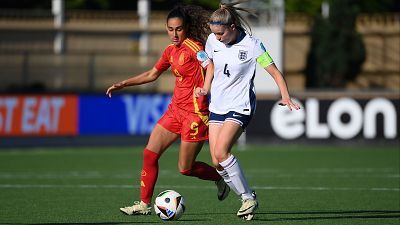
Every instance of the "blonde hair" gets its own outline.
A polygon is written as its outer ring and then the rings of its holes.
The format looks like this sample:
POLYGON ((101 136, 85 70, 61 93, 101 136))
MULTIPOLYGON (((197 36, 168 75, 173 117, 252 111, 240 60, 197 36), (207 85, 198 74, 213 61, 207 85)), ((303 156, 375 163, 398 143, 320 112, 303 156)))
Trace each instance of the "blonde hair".
POLYGON ((248 21, 240 15, 239 11, 243 11, 250 14, 256 17, 255 10, 253 9, 239 7, 235 6, 242 3, 248 2, 248 0, 240 0, 235 2, 227 3, 220 3, 220 8, 214 11, 211 16, 210 19, 210 24, 226 25, 230 25, 233 24, 237 27, 241 28, 245 30, 251 34, 251 28, 248 21))

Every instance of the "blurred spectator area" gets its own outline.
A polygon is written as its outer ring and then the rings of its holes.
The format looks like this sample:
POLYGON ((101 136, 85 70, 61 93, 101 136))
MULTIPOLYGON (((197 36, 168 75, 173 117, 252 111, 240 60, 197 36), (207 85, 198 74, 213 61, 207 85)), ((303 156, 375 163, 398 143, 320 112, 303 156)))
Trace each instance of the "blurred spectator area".
MULTIPOLYGON (((150 54, 146 56, 139 56, 139 36, 144 31, 139 28, 137 13, 133 11, 67 11, 65 17, 65 36, 66 52, 62 55, 54 55, 53 50, 53 40, 56 32, 53 26, 53 18, 50 11, 19 10, 0 10, 0 91, 5 92, 18 92, 25 91, 29 88, 34 91, 104 91, 110 84, 151 68, 169 43, 165 30, 165 12, 152 12, 149 29, 150 37, 150 54)), ((400 91, 400 14, 381 14, 379 15, 359 15, 357 22, 358 31, 362 34, 367 51, 367 58, 362 72, 355 81, 348 84, 348 89, 355 90, 361 90, 370 88, 396 90, 400 91)), ((303 15, 288 15, 286 17, 286 23, 284 37, 284 71, 291 90, 296 91, 303 91, 305 84, 304 69, 310 42, 309 32, 313 19, 303 15)), ((174 84, 174 78, 172 74, 168 73, 161 76, 157 82, 136 88, 137 91, 171 92, 174 84)))
MULTIPOLYGON (((351 90, 378 89, 400 90, 400 14, 377 14, 359 15, 357 19, 357 30, 362 36, 366 49, 366 60, 362 68, 362 71, 354 82, 348 83, 347 88, 351 90)), ((304 87, 305 78, 303 73, 306 63, 307 55, 311 41, 309 32, 312 24, 311 18, 303 15, 292 15, 286 15, 284 50, 284 71, 288 80, 290 87, 294 87, 298 90, 304 87)))

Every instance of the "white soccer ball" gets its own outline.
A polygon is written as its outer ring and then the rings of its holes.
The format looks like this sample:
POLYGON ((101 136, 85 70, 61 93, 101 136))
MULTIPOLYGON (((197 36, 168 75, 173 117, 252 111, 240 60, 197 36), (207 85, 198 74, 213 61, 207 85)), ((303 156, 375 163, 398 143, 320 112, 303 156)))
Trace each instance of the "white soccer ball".
POLYGON ((155 200, 154 208, 157 215, 160 219, 165 220, 176 220, 180 218, 183 214, 185 210, 185 204, 183 196, 177 192, 173 190, 165 190, 158 195, 155 200))

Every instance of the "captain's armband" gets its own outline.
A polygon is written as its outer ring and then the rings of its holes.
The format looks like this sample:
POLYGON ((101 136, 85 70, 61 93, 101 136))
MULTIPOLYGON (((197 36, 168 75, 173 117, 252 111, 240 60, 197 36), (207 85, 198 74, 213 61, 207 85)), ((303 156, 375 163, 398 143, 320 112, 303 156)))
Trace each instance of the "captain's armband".
POLYGON ((260 66, 263 66, 261 67, 265 68, 274 63, 273 59, 272 58, 268 53, 269 52, 265 52, 256 59, 260 66))

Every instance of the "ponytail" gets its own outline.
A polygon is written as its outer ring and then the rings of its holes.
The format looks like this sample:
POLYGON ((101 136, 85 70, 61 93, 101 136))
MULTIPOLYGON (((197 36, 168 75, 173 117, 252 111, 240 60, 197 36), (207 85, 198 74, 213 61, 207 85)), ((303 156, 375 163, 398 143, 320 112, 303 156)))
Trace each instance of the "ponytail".
POLYGON ((229 25, 233 24, 237 27, 241 28, 251 34, 251 28, 248 21, 240 15, 239 11, 243 11, 249 14, 256 16, 255 11, 255 10, 247 8, 237 7, 236 5, 246 2, 248 2, 248 0, 240 0, 230 3, 220 3, 220 8, 213 12, 210 19, 210 24, 227 25, 229 25))

